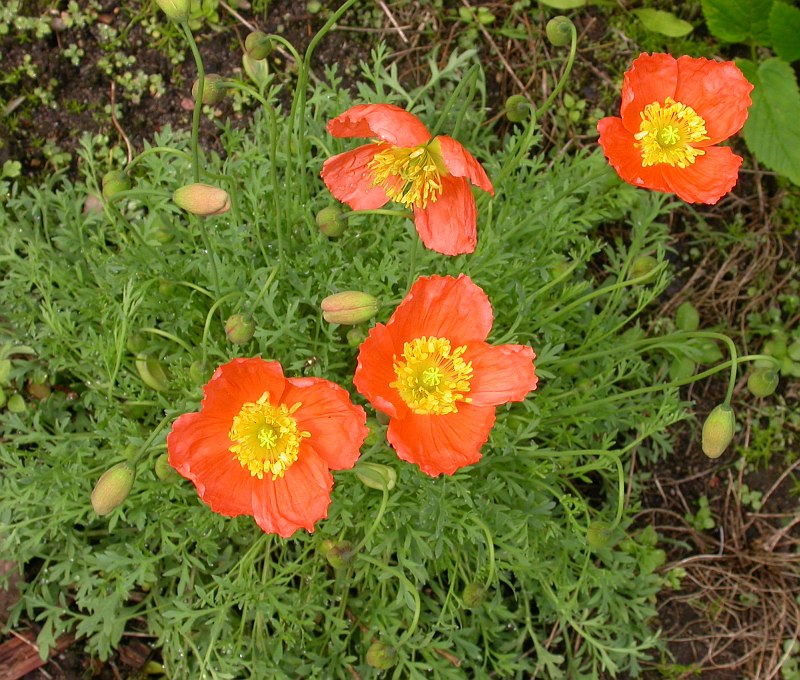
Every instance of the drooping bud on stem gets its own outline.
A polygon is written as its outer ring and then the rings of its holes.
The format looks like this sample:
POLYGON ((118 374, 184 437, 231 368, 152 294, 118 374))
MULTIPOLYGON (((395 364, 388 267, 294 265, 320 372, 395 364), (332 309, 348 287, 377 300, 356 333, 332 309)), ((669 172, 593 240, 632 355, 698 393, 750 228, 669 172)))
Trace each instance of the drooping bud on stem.
POLYGON ((345 228, 345 222, 342 218, 342 212, 339 208, 331 206, 320 210, 315 217, 316 223, 322 233, 327 236, 333 238, 341 236, 344 232, 345 228))
POLYGON ((778 385, 779 379, 777 371, 770 369, 757 369, 752 372, 748 378, 747 385, 752 394, 757 397, 767 397, 774 393, 778 385))
POLYGON ((345 325, 355 325, 368 321, 377 313, 378 307, 377 299, 368 293, 357 291, 346 291, 326 297, 322 300, 321 305, 324 320, 330 323, 335 323, 345 325))
POLYGON ((702 450, 710 458, 718 458, 726 449, 732 440, 735 429, 735 419, 733 411, 729 405, 722 404, 715 407, 710 413, 703 426, 702 433, 702 450))
POLYGON ((129 494, 135 478, 135 468, 127 461, 116 465, 106 471, 97 482, 91 494, 91 501, 94 511, 101 516, 106 515, 122 504, 129 494))
POLYGON ((108 171, 102 178, 102 195, 107 201, 116 194, 120 192, 131 188, 131 181, 127 174, 122 171, 108 171))
POLYGON ((382 642, 373 642, 366 653, 366 661, 369 666, 381 670, 387 670, 393 667, 397 661, 397 652, 395 648, 382 642))
POLYGON ((548 39, 553 46, 560 47, 566 46, 570 44, 573 27, 573 22, 566 16, 561 15, 553 18, 546 24, 546 34, 548 39))
POLYGON ((355 468, 355 472, 358 477, 367 487, 381 491, 385 488, 387 490, 391 490, 396 486, 397 474, 395 470, 389 466, 367 461, 360 461, 355 468))
POLYGON ((272 42, 269 37, 263 31, 254 31, 247 35, 245 42, 245 51, 248 56, 255 60, 265 59, 272 52, 273 46, 272 42))
POLYGON ((254 334, 256 327, 252 320, 242 314, 234 314, 225 322, 225 332, 228 340, 234 344, 244 344, 250 341, 254 334))
MULTIPOLYGON (((227 92, 226 81, 220 74, 207 74, 204 81, 202 104, 212 105, 220 102, 226 96, 227 92)), ((197 100, 197 94, 199 87, 199 80, 194 81, 191 92, 193 99, 197 100)))
POLYGON ((347 566, 351 564, 355 555, 353 543, 346 541, 335 541, 331 539, 325 539, 320 546, 319 552, 336 570, 347 566))
POLYGON ((211 216, 223 214, 229 210, 231 205, 230 196, 225 190, 203 183, 193 183, 181 187, 174 192, 173 199, 177 205, 188 212, 201 216, 211 216))
POLYGON ((517 123, 521 122, 527 119, 531 116, 532 108, 527 99, 521 95, 513 95, 508 97, 505 103, 505 113, 507 118, 510 122, 517 123))

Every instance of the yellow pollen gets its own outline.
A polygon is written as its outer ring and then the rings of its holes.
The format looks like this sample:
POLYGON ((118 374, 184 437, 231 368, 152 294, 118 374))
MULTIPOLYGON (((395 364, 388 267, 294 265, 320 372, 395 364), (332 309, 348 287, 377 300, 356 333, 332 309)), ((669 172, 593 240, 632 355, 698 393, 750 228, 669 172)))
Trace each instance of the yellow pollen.
POLYGON ((704 155, 704 149, 696 148, 691 144, 710 139, 706 133, 705 121, 690 107, 667 97, 663 105, 657 102, 647 105, 641 114, 640 130, 634 137, 639 141, 635 146, 641 150, 642 163, 644 167, 665 163, 683 168, 694 163, 697 156, 704 155))
POLYGON ((435 203, 442 190, 441 176, 446 174, 443 161, 434 147, 435 141, 418 146, 407 148, 387 145, 386 149, 377 153, 368 166, 373 175, 372 186, 382 186, 391 200, 402 204, 409 208, 414 207, 425 208, 429 202, 435 203))
POLYGON ((248 402, 243 405, 238 415, 234 417, 229 437, 233 444, 230 449, 242 466, 259 479, 263 479, 265 474, 270 474, 272 480, 283 476, 285 472, 297 459, 301 440, 310 436, 310 432, 298 431, 297 424, 292 415, 302 404, 298 402, 289 408, 284 403, 274 407, 269 401, 269 395, 266 391, 256 403, 248 402))
POLYGON ((466 396, 470 390, 470 381, 472 377, 472 363, 464 361, 462 357, 467 349, 466 345, 453 349, 448 339, 422 336, 404 344, 402 358, 394 357, 394 369, 397 379, 389 385, 398 391, 401 397, 413 412, 422 415, 443 415, 457 412, 458 402, 470 403, 472 399, 466 396))

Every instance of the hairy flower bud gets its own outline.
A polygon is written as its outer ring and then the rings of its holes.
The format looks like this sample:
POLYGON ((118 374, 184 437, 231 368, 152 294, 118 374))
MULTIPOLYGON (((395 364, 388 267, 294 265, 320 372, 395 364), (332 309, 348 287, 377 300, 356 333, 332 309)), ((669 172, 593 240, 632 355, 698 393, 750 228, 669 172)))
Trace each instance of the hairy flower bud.
POLYGON ((127 174, 122 171, 108 171, 102 178, 102 193, 104 198, 108 200, 119 192, 130 189, 131 185, 131 181, 127 174))
POLYGON ((135 365, 141 379, 147 386, 157 391, 168 391, 168 378, 166 373, 160 363, 155 359, 143 359, 135 359, 135 365))
POLYGON ((748 378, 747 385, 752 394, 757 397, 767 397, 774 393, 778 385, 779 379, 777 371, 769 369, 757 369, 752 372, 748 378))
POLYGON ((319 552, 336 570, 347 566, 352 563, 354 556, 354 547, 352 543, 348 541, 335 541, 331 539, 325 539, 319 547, 319 552))
POLYGON ((322 233, 327 236, 335 238, 340 236, 344 233, 345 227, 345 222, 341 217, 343 212, 337 207, 328 207, 319 211, 315 217, 316 223, 322 233))
POLYGON ((225 322, 225 333, 229 341, 235 344, 244 344, 248 342, 252 339, 256 328, 254 322, 244 315, 240 314, 234 314, 225 322))
POLYGON ((397 661, 397 652, 395 648, 382 642, 373 642, 366 653, 366 663, 372 667, 381 670, 387 670, 393 667, 397 661))
MULTIPOLYGON (((211 105, 219 103, 226 96, 227 92, 226 81, 220 74, 208 74, 204 79, 204 83, 202 99, 203 104, 211 105)), ((199 79, 193 83, 191 92, 193 99, 197 100, 197 95, 199 87, 199 79)))
POLYGON ((735 419, 733 411, 730 406, 723 404, 715 407, 710 413, 703 426, 702 433, 702 450, 710 458, 718 458, 725 450, 732 440, 735 429, 735 419))
POLYGON ((601 549, 608 546, 612 537, 612 533, 611 529, 607 523, 602 521, 592 521, 587 528, 586 536, 586 540, 589 547, 595 550, 601 549))
POLYGON ((228 211, 231 205, 229 194, 223 189, 202 183, 193 183, 181 187, 174 192, 173 199, 178 206, 188 212, 201 216, 211 216, 223 214, 228 211))
POLYGON ((135 478, 135 468, 127 462, 123 462, 116 465, 106 471, 97 482, 91 494, 91 503, 94 510, 100 516, 106 515, 122 504, 129 494, 135 478))
POLYGON ((245 52, 251 59, 256 60, 265 59, 273 51, 273 45, 271 39, 263 31, 255 31, 248 34, 245 40, 245 52))
POLYGON ((359 347, 367 338, 367 334, 363 328, 359 327, 355 327, 350 329, 346 334, 347 345, 353 348, 359 347))
POLYGON ((171 483, 179 480, 181 475, 169 464, 168 455, 166 452, 156 458, 154 465, 154 470, 157 478, 162 481, 167 483, 171 483))
POLYGON ((6 406, 8 410, 12 413, 24 413, 27 407, 26 403, 22 395, 18 393, 14 393, 8 398, 6 406))
POLYGON ((574 28, 573 22, 566 16, 561 15, 555 17, 548 21, 545 31, 548 39, 553 46, 562 47, 570 44, 572 35, 574 28))
POLYGON ((652 276, 655 272, 659 264, 657 259, 651 256, 640 256, 633 262, 630 273, 630 278, 638 278, 648 276, 652 276))
POLYGON ((357 291, 345 291, 327 297, 322 300, 321 305, 324 320, 330 323, 335 323, 345 325, 355 325, 368 321, 377 313, 378 306, 377 299, 368 293, 357 291))
POLYGON ((388 466, 372 462, 363 461, 356 464, 355 471, 356 474, 363 484, 370 488, 378 490, 391 490, 396 486, 397 474, 395 469, 388 466))
POLYGON ((505 113, 507 118, 510 122, 517 123, 521 122, 527 119, 531 116, 532 109, 530 104, 526 98, 521 95, 512 95, 506 99, 505 106, 505 113))
POLYGON ((189 10, 190 0, 155 0, 158 5, 171 20, 178 22, 187 19, 189 15, 189 10))
POLYGON ((485 601, 487 594, 487 589, 481 582, 472 582, 465 586, 462 593, 462 600, 465 606, 466 607, 471 609, 479 605, 485 601))

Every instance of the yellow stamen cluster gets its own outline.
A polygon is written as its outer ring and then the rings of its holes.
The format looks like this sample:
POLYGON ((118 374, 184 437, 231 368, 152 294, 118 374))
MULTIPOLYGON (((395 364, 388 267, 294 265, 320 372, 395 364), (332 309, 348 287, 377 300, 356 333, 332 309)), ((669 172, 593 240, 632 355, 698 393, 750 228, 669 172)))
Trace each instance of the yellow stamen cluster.
POLYGON ((703 149, 695 148, 691 144, 709 139, 705 126, 705 121, 690 107, 667 97, 663 105, 657 102, 647 105, 641 115, 640 131, 634 136, 639 142, 636 147, 641 149, 642 163, 644 167, 665 163, 683 168, 694 163, 697 156, 704 155, 703 149))
POLYGON ((431 147, 431 143, 409 148, 389 146, 376 154, 367 167, 373 172, 373 186, 382 186, 388 196, 394 201, 402 204, 409 208, 414 207, 425 208, 429 202, 435 202, 442 191, 441 176, 446 173, 443 162, 431 147))
POLYGON ((443 415, 457 412, 458 402, 471 403, 471 398, 465 396, 470 390, 470 381, 472 377, 472 362, 465 362, 462 357, 467 348, 466 344, 453 350, 449 339, 424 336, 405 343, 402 358, 394 357, 394 370, 398 380, 390 383, 390 387, 397 389, 401 397, 413 412, 422 415, 443 415))
POLYGON ((297 459, 301 440, 310 436, 310 432, 298 431, 297 424, 292 415, 302 404, 298 402, 289 408, 284 404, 274 406, 269 401, 269 395, 266 391, 256 403, 248 402, 243 405, 238 415, 234 417, 229 437, 234 444, 230 449, 242 466, 259 479, 263 479, 265 474, 271 474, 271 480, 284 476, 285 472, 297 459))

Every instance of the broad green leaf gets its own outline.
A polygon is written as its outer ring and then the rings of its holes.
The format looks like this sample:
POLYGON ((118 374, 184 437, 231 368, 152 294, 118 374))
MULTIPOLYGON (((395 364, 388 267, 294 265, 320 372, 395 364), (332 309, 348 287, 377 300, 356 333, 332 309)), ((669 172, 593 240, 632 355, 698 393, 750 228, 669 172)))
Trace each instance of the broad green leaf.
POLYGON ((677 17, 674 13, 653 9, 644 8, 631 10, 648 31, 655 32, 670 37, 682 37, 689 34, 693 29, 692 24, 677 17))
POLYGON ((746 143, 757 159, 768 168, 785 176, 794 183, 800 185, 800 126, 796 125, 800 117, 800 93, 791 65, 778 58, 771 58, 758 65, 748 60, 737 60, 737 64, 754 87, 751 97, 753 102, 743 132, 746 143))
POLYGON ((539 0, 540 3, 557 9, 563 10, 572 9, 585 6, 587 4, 586 0, 539 0))
POLYGON ((752 41, 759 45, 770 46, 770 34, 768 22, 773 0, 702 0, 702 8, 710 32, 721 41, 728 42, 747 42, 752 41))
POLYGON ((777 55, 786 61, 791 62, 800 59, 800 10, 783 2, 776 0, 769 15, 769 26, 773 48, 777 55))

